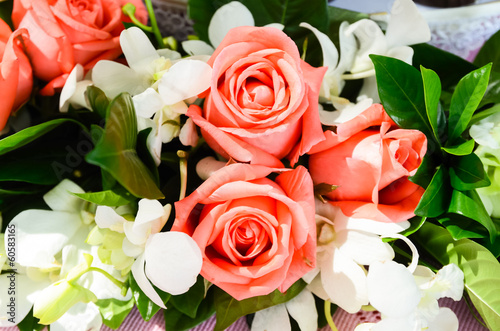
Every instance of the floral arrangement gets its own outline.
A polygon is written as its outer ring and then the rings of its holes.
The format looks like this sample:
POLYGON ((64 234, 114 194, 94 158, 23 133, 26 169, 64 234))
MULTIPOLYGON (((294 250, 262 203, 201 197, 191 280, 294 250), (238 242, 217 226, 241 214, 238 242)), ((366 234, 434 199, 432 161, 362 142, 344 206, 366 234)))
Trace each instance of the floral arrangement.
POLYGON ((467 299, 479 314, 478 318, 491 330, 500 329, 499 198, 500 135, 500 67, 495 58, 500 36, 494 34, 472 63, 428 45, 431 31, 411 0, 396 0, 387 21, 376 21, 366 15, 329 6, 325 0, 292 1, 268 0, 216 1, 190 0, 187 6, 197 34, 182 42, 160 33, 151 1, 127 0, 17 0, 0 2, 0 96, 0 211, 2 228, 0 251, 0 327, 17 326, 22 330, 98 330, 103 324, 117 330, 135 306, 146 322, 162 309, 166 330, 188 330, 216 314, 216 330, 223 330, 246 314, 252 330, 296 329, 313 331, 327 324, 337 330, 331 318, 334 306, 353 314, 363 309, 377 309, 383 318, 377 323, 361 323, 355 330, 458 330, 458 319, 449 308, 439 307, 438 298, 467 299))

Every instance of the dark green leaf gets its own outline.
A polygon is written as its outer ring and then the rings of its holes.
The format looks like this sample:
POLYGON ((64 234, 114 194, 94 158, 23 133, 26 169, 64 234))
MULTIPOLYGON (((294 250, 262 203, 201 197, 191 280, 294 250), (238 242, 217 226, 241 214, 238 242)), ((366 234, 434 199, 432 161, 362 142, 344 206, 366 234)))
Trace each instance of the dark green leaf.
POLYGON ((435 160, 428 152, 424 157, 417 171, 413 176, 409 177, 410 181, 424 188, 427 188, 431 181, 434 175, 438 163, 435 160))
MULTIPOLYGON (((150 300, 143 292, 138 285, 133 277, 131 273, 129 275, 129 282, 133 297, 137 307, 142 317, 145 321, 149 321, 161 308, 150 300)), ((171 296, 170 294, 166 293, 155 288, 156 292, 157 292, 164 303, 167 303, 171 296)))
POLYGON ((448 138, 448 142, 453 143, 453 141, 461 135, 467 127, 483 96, 488 85, 491 63, 468 74, 460 80, 452 96, 449 113, 448 138))
POLYGON ((490 241, 494 242, 497 234, 496 228, 493 222, 489 216, 482 203, 476 191, 473 190, 464 192, 456 190, 453 190, 449 207, 448 211, 451 213, 455 213, 472 219, 481 224, 487 229, 490 236, 490 241))
POLYGON ((476 154, 472 153, 461 157, 453 158, 451 163, 452 165, 449 171, 450 175, 450 180, 452 187, 458 190, 465 191, 481 187, 485 187, 490 185, 490 181, 484 169, 482 162, 476 154))
POLYGON ((411 219, 410 220, 410 227, 400 233, 404 236, 408 236, 414 233, 419 230, 426 221, 428 219, 425 217, 415 217, 411 219))
POLYGON ((437 217, 447 211, 450 197, 450 188, 447 169, 442 165, 434 175, 429 185, 423 195, 414 213, 419 216, 433 217, 437 217))
POLYGON ((133 298, 128 301, 122 301, 115 299, 101 299, 95 303, 99 308, 100 313, 102 317, 103 323, 110 328, 114 329, 118 329, 122 323, 128 315, 134 306, 134 302, 133 298))
POLYGON ((439 223, 446 227, 446 228, 455 240, 458 240, 466 238, 484 238, 489 236, 485 228, 477 222, 472 219, 463 216, 458 214, 449 213, 438 219, 439 223))
POLYGON ((492 70, 495 71, 500 72, 500 54, 497 49, 500 49, 500 31, 498 31, 490 37, 483 45, 473 61, 473 63, 479 67, 485 66, 489 63, 493 63, 492 70))
POLYGON ((17 326, 19 329, 19 331, 39 331, 43 330, 46 326, 47 325, 38 324, 39 320, 39 319, 33 316, 33 307, 28 314, 26 316, 17 326))
POLYGON ((13 0, 9 0, 5 1, 0 1, 0 18, 6 22, 11 28, 13 31, 14 29, 11 17, 13 6, 13 0))
POLYGON ((86 193, 72 193, 75 195, 84 200, 100 205, 108 206, 112 207, 126 205, 135 200, 135 198, 130 193, 126 192, 122 192, 118 193, 112 190, 106 190, 106 191, 86 193))
POLYGON ((212 316, 215 312, 215 308, 213 295, 213 291, 209 289, 207 296, 199 305, 196 312, 196 316, 192 317, 182 313, 173 306, 168 305, 166 310, 164 310, 165 326, 165 331, 182 331, 191 329, 198 325, 212 316))
POLYGON ((446 147, 442 147, 443 150, 452 155, 462 156, 466 155, 471 154, 475 146, 475 141, 471 139, 471 140, 464 141, 464 140, 460 138, 457 141, 460 143, 457 145, 446 147))
POLYGON ((438 111, 444 112, 440 106, 439 108, 439 103, 441 92, 441 84, 440 80, 438 76, 433 70, 424 68, 422 65, 420 68, 423 82, 425 103, 426 110, 428 119, 437 142, 439 142, 441 133, 438 127, 438 118, 445 115, 438 115, 438 111))
POLYGON ((455 263, 464 273, 465 288, 477 310, 483 318, 490 330, 500 330, 500 279, 498 276, 500 273, 500 265, 496 258, 485 248, 471 240, 465 239, 455 241, 445 229, 427 222, 420 230, 410 238, 416 242, 443 265, 451 263, 455 263))
POLYGON ((94 85, 87 86, 86 96, 92 110, 100 115, 101 118, 106 118, 106 112, 109 105, 109 100, 103 91, 94 85))
POLYGON ((86 156, 86 160, 90 163, 99 166, 108 172, 125 188, 135 196, 150 199, 158 199, 163 197, 163 193, 159 190, 151 173, 139 158, 135 149, 137 140, 137 122, 133 105, 130 95, 124 93, 117 96, 109 105, 104 135, 100 139, 93 150, 86 156))
POLYGON ((205 295, 205 285, 203 276, 198 276, 197 282, 185 293, 181 295, 175 295, 170 298, 169 303, 173 306, 180 312, 192 318, 196 318, 198 307, 203 300, 205 295))
POLYGON ((301 292, 307 284, 303 281, 299 280, 288 289, 284 294, 276 290, 268 295, 255 297, 238 301, 222 290, 217 291, 215 298, 216 314, 217 317, 215 329, 221 331, 225 329, 241 317, 269 307, 289 301, 301 292))
POLYGON ((427 115, 424 96, 423 82, 419 71, 410 65, 398 59, 375 55, 370 55, 375 67, 378 90, 380 99, 387 113, 399 127, 406 129, 414 129, 422 131, 431 140, 434 136, 433 131, 427 115))
POLYGON ((45 122, 41 124, 29 127, 23 130, 13 134, 1 140, 0 141, 0 155, 4 154, 21 147, 33 141, 56 128, 62 124, 70 122, 75 123, 79 125, 85 129, 80 123, 74 120, 66 118, 57 119, 45 122))
POLYGON ((478 108, 482 108, 483 106, 488 105, 500 103, 500 73, 495 71, 490 73, 490 80, 483 98, 478 108))
POLYGON ((474 124, 481 120, 490 116, 498 112, 500 112, 500 104, 498 104, 494 106, 485 110, 480 112, 476 112, 469 123, 469 127, 474 124))

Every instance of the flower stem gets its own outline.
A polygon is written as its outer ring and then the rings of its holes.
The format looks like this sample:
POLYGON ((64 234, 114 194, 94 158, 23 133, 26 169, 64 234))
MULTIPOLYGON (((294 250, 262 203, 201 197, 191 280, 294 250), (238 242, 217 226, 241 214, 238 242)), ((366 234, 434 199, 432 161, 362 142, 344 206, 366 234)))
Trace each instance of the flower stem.
POLYGON ((324 311, 326 319, 332 331, 338 331, 338 330, 333 320, 331 312, 331 302, 327 300, 325 300, 324 303, 324 311))
POLYGON ((179 200, 185 199, 184 198, 186 194, 187 182, 187 158, 188 154, 186 151, 180 150, 176 152, 179 158, 180 158, 179 162, 180 170, 180 180, 181 180, 179 200))
POLYGON ((94 267, 90 267, 87 271, 95 271, 100 273, 103 275, 115 284, 117 287, 122 288, 126 285, 122 282, 121 282, 107 272, 99 268, 94 267))
POLYGON ((166 47, 159 29, 154 12, 153 6, 151 0, 145 0, 145 4, 147 9, 151 24, 152 30, 154 31, 152 31, 158 43, 159 47, 160 48, 164 48, 166 47))
POLYGON ((129 17, 134 24, 143 30, 151 33, 153 32, 153 28, 143 24, 138 20, 135 16, 136 7, 130 3, 126 3, 122 8, 122 12, 129 17))

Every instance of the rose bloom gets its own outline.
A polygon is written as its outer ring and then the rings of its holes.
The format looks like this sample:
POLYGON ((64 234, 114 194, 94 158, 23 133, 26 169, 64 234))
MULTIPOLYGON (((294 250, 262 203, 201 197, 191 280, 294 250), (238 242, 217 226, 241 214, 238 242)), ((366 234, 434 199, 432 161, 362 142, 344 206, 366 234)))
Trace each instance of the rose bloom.
POLYGON ((288 157, 294 165, 300 155, 304 154, 314 145, 324 139, 320 124, 318 110, 318 95, 326 67, 314 68, 302 61, 296 45, 284 32, 272 27, 251 27, 245 26, 230 30, 208 62, 213 68, 211 88, 205 101, 203 110, 196 106, 190 107, 187 114, 200 127, 203 136, 212 149, 226 158, 248 163, 282 167, 281 158, 288 157))
POLYGON ((324 183, 339 186, 326 196, 333 205, 339 206, 344 214, 349 217, 372 219, 383 222, 401 222, 414 216, 414 211, 424 191, 421 187, 409 181, 408 177, 415 174, 426 152, 427 142, 425 135, 421 131, 413 130, 399 129, 386 113, 381 104, 375 104, 353 119, 338 125, 335 132, 331 131, 325 131, 326 140, 313 148, 310 153, 309 168, 312 177, 315 184, 324 183))
POLYGON ((63 86, 68 75, 77 63, 82 64, 87 71, 98 61, 104 59, 113 60, 122 54, 119 41, 119 36, 124 27, 122 21, 128 20, 122 12, 121 7, 129 1, 137 7, 136 17, 143 23, 147 22, 147 12, 141 0, 14 0, 12 18, 15 28, 25 28, 30 32, 31 42, 27 50, 32 63, 35 76, 49 83, 40 93, 48 95, 54 94, 54 90, 63 86))
POLYGON ((8 25, 2 20, 0 20, 0 56, 1 60, 0 67, 0 97, 2 101, 0 103, 0 131, 4 128, 11 113, 15 111, 23 105, 29 98, 32 90, 33 82, 31 65, 23 50, 23 45, 29 38, 26 30, 17 30, 13 33, 8 25))
POLYGON ((203 260, 201 275, 225 291, 238 300, 268 294, 276 289, 284 292, 295 282, 315 267, 316 241, 316 234, 313 189, 312 181, 306 169, 302 166, 290 171, 285 170, 273 180, 265 178, 275 170, 264 166, 237 163, 226 166, 212 174, 198 189, 186 198, 175 203, 176 216, 172 231, 181 231, 187 233, 196 241, 202 252, 203 260))

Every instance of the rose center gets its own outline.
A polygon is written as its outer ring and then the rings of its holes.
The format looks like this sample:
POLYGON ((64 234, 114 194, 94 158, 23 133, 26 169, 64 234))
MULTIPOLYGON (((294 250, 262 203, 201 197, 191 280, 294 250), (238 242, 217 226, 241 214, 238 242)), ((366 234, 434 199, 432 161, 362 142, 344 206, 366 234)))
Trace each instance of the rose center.
POLYGON ((270 244, 267 232, 264 230, 259 222, 252 219, 246 219, 236 222, 230 229, 230 234, 235 250, 244 258, 251 259, 268 249, 270 244))

